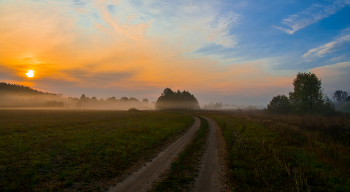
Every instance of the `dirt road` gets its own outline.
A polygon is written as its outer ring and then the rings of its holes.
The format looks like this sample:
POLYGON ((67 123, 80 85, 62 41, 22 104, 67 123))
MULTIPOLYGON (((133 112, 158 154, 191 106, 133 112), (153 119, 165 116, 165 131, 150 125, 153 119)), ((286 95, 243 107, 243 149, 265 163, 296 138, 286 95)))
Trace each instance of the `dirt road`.
POLYGON ((160 175, 164 172, 170 167, 171 163, 178 154, 178 153, 182 151, 185 146, 190 143, 195 135, 196 131, 200 128, 200 120, 197 118, 195 118, 195 124, 180 138, 174 143, 162 152, 155 158, 150 162, 146 163, 146 165, 128 177, 128 178, 114 186, 109 189, 109 192, 146 192, 152 185, 152 183, 158 180, 160 175))
POLYGON ((203 192, 217 192, 221 191, 222 187, 221 180, 220 181, 221 175, 221 168, 219 163, 218 148, 218 142, 216 132, 216 126, 215 122, 211 119, 206 117, 203 117, 208 121, 209 125, 209 136, 207 142, 207 147, 206 151, 203 156, 201 162, 202 163, 200 169, 198 177, 196 180, 195 187, 194 191, 203 192))

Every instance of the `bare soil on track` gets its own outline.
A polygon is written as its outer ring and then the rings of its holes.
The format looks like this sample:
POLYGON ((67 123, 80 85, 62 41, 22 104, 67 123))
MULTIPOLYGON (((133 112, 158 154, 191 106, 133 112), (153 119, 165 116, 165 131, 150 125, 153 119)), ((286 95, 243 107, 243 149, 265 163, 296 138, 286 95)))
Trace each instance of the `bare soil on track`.
POLYGON ((195 122, 193 126, 180 138, 151 161, 145 164, 146 165, 115 186, 112 187, 107 191, 112 192, 137 192, 135 191, 145 192, 151 188, 152 184, 156 182, 160 179, 160 175, 170 168, 171 163, 184 148, 188 144, 191 142, 200 126, 200 120, 195 117, 195 122))
POLYGON ((209 125, 209 136, 207 142, 207 147, 205 152, 202 158, 201 163, 199 174, 196 180, 195 187, 194 191, 199 192, 217 192, 222 191, 223 186, 222 181, 222 174, 221 167, 219 161, 218 139, 217 138, 217 125, 211 118, 203 117, 208 121, 209 125))

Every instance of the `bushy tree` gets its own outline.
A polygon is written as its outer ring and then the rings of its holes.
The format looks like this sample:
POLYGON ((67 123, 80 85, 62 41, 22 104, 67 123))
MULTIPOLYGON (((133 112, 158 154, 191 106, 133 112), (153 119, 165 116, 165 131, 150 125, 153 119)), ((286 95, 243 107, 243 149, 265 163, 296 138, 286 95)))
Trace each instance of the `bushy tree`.
POLYGON ((349 96, 349 93, 346 91, 339 90, 335 91, 332 95, 332 97, 335 102, 342 102, 346 100, 349 96))
POLYGON ((297 113, 314 113, 320 110, 324 104, 325 103, 324 96, 321 85, 321 80, 317 78, 316 74, 310 73, 298 73, 296 78, 295 78, 293 82, 294 88, 294 92, 290 92, 289 94, 289 98, 290 102, 294 109, 297 113))
POLYGON ((330 101, 330 100, 323 92, 321 84, 321 80, 317 78, 316 74, 310 73, 298 73, 296 77, 293 82, 294 88, 294 92, 289 92, 289 100, 292 107, 293 111, 300 114, 307 113, 315 114, 332 115, 336 114, 334 103, 330 101))
POLYGON ((138 102, 136 103, 141 102, 139 100, 133 97, 130 97, 128 101, 131 102, 138 102))
POLYGON ((80 100, 85 101, 87 99, 85 95, 86 94, 82 94, 80 98, 80 100))
POLYGON ((156 109, 161 110, 189 110, 200 109, 199 104, 196 98, 192 94, 185 90, 182 92, 178 90, 177 92, 172 91, 170 88, 166 88, 158 99, 156 103, 156 109))
POLYGON ((273 98, 267 106, 267 110, 270 112, 277 113, 288 113, 292 111, 292 108, 289 99, 284 95, 280 95, 273 97, 273 98))
POLYGON ((114 97, 110 97, 105 100, 108 102, 117 102, 117 99, 113 96, 114 97))

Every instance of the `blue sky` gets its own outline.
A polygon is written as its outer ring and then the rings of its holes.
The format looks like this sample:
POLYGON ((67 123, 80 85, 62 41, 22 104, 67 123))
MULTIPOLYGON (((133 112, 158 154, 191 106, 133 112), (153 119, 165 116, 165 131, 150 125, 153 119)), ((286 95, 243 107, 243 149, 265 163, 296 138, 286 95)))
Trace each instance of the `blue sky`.
POLYGON ((188 90, 198 98, 201 104, 220 101, 227 104, 266 105, 276 94, 286 94, 293 89, 292 82, 297 72, 314 72, 322 81, 325 93, 329 94, 339 89, 350 91, 350 43, 350 0, 301 1, 297 0, 275 1, 242 0, 232 1, 158 1, 154 0, 138 1, 114 0, 68 0, 64 1, 46 0, 18 0, 12 1, 0 0, 0 41, 2 45, 0 49, 0 81, 25 84, 41 90, 63 93, 68 96, 79 96, 83 93, 90 97, 131 96, 141 99, 146 97, 155 101, 165 86, 174 89, 188 90), (26 70, 35 70, 35 78, 25 77, 26 70))

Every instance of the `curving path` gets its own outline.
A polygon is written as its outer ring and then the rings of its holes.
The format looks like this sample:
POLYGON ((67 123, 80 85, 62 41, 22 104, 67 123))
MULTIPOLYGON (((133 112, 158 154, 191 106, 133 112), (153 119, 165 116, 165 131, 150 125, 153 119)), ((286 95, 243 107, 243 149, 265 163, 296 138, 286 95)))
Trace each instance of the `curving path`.
POLYGON ((196 133, 200 126, 200 120, 194 116, 195 120, 194 125, 180 138, 174 143, 162 152, 155 158, 150 162, 146 163, 146 165, 115 186, 112 187, 107 191, 112 192, 145 192, 151 187, 153 182, 159 180, 159 176, 166 171, 170 167, 171 163, 176 156, 182 151, 185 146, 191 142, 196 133))
POLYGON ((218 148, 218 143, 216 131, 216 123, 211 119, 206 117, 202 117, 204 118, 208 121, 209 125, 209 136, 207 142, 207 147, 201 161, 201 165, 198 177, 196 180, 195 187, 194 191, 203 192, 217 192, 221 191, 222 187, 221 180, 220 181, 221 175, 221 168, 219 163, 218 148))

